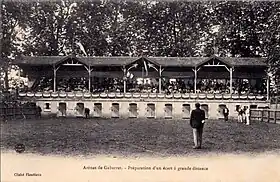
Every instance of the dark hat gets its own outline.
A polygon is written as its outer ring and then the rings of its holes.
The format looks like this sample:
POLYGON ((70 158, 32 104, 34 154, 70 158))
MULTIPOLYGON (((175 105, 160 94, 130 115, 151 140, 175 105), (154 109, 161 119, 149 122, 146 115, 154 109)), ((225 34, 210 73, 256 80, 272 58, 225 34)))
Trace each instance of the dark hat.
POLYGON ((196 103, 195 106, 195 107, 199 108, 200 107, 200 103, 196 103))

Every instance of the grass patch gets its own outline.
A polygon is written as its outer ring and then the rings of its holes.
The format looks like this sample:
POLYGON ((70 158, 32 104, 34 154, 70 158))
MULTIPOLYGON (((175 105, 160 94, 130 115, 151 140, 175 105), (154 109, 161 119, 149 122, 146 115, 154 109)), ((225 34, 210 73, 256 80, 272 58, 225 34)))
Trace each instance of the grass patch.
POLYGON ((193 143, 192 130, 189 124, 189 120, 170 120, 148 119, 103 119, 63 118, 57 118, 53 119, 27 120, 21 120, 11 121, 7 123, 1 123, 1 150, 13 150, 15 145, 22 142, 26 147, 26 152, 45 154, 78 155, 118 155, 129 156, 141 154, 146 155, 166 156, 175 155, 194 155, 206 153, 225 153, 248 152, 254 153, 270 151, 274 151, 280 148, 280 125, 268 123, 253 123, 249 126, 234 122, 224 123, 226 122, 215 120, 208 120, 204 130, 203 139, 203 150, 192 150, 193 143))

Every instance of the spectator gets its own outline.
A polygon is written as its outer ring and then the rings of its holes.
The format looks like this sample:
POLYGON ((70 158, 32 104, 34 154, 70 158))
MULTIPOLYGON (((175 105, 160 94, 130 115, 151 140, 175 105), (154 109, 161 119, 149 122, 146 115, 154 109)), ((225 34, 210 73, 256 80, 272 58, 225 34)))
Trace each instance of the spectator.
POLYGON ((64 117, 66 116, 66 109, 62 107, 60 107, 57 109, 61 112, 61 116, 64 117))
POLYGON ((237 109, 238 115, 238 122, 244 123, 243 122, 243 111, 240 105, 237 109))
POLYGON ((226 123, 228 121, 229 111, 229 109, 225 106, 224 110, 223 108, 223 113, 225 121, 226 123))
POLYGON ((250 110, 248 106, 247 105, 245 111, 246 125, 250 125, 250 110))
POLYGON ((245 113, 246 109, 246 106, 244 106, 242 110, 242 120, 243 122, 241 123, 246 123, 246 117, 245 113))
POLYGON ((37 118, 41 118, 41 114, 42 110, 40 106, 36 106, 36 116, 37 118))
MULTIPOLYGON (((215 79, 211 80, 207 79, 197 79, 197 93, 215 93, 220 94, 225 93, 229 93, 230 89, 229 88, 230 85, 229 80, 221 79, 215 79)), ((256 80, 255 84, 251 84, 248 79, 235 79, 232 85, 233 93, 242 94, 264 94, 266 90, 265 80, 256 80)), ((96 78, 95 76, 92 80, 92 92, 123 92, 123 78, 96 78)), ((190 79, 186 80, 182 79, 162 79, 162 88, 164 92, 173 93, 189 93, 194 91, 194 84, 190 79)), ((73 91, 77 91, 86 92, 88 88, 88 81, 86 77, 79 78, 63 78, 61 79, 57 78, 57 91, 64 91, 68 92, 73 91)), ((140 84, 137 80, 133 79, 127 79, 127 92, 140 92, 144 93, 153 92, 153 93, 158 92, 158 80, 150 78, 145 78, 150 81, 144 83, 144 81, 140 84)), ((41 91, 49 91, 53 90, 53 78, 44 77, 40 80, 35 82, 32 90, 41 91)))
POLYGON ((85 117, 88 118, 89 118, 90 110, 89 108, 85 108, 85 112, 84 110, 85 114, 85 117))

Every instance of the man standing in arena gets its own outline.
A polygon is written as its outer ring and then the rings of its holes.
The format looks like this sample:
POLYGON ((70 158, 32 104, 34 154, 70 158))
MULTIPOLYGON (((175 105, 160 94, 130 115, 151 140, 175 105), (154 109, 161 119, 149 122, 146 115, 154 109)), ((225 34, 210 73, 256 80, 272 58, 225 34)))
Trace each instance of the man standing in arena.
POLYGON ((226 123, 228 121, 229 111, 229 109, 225 106, 224 110, 223 108, 223 113, 225 121, 226 123))
POLYGON ((237 110, 238 114, 238 122, 241 122, 242 124, 243 120, 243 111, 240 105, 237 110))
POLYGON ((198 103, 195 104, 196 109, 191 112, 190 123, 190 124, 193 129, 194 144, 195 144, 193 148, 196 149, 200 149, 202 144, 202 138, 203 128, 205 120, 205 113, 204 111, 200 109, 200 104, 198 103))
POLYGON ((245 111, 246 125, 250 125, 250 110, 248 106, 247 105, 245 111))
POLYGON ((89 118, 90 110, 89 108, 85 108, 85 112, 84 110, 85 114, 85 118, 89 118))
POLYGON ((36 106, 36 116, 37 118, 41 118, 41 114, 42 110, 40 106, 36 106))
POLYGON ((246 112, 245 114, 246 110, 246 106, 244 106, 242 110, 242 116, 243 120, 242 118, 244 124, 245 122, 246 124, 246 112))

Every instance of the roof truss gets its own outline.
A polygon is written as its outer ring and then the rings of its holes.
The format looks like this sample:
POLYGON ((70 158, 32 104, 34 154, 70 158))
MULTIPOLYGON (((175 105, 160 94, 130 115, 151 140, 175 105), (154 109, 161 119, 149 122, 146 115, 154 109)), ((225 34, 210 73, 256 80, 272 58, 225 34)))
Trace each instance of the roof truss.
POLYGON ((86 64, 78 58, 72 55, 68 56, 67 56, 62 59, 55 64, 56 67, 61 65, 68 66, 87 66, 87 64, 86 64))
POLYGON ((213 56, 209 58, 204 61, 198 65, 197 64, 197 68, 206 67, 225 67, 229 72, 230 70, 230 68, 233 67, 233 66, 222 59, 218 57, 214 56, 213 56))
POLYGON ((80 63, 78 60, 74 59, 68 59, 63 63, 62 64, 62 65, 69 66, 82 66, 85 64, 80 63))

